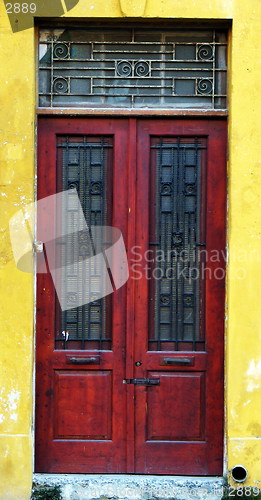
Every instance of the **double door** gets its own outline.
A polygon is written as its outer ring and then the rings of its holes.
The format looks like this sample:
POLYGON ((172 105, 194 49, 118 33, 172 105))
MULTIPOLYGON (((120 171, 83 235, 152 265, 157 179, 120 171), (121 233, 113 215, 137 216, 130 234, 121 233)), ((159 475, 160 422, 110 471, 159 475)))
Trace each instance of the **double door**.
MULTIPOLYGON (((223 351, 226 145, 226 124, 223 120, 71 118, 39 119, 38 200, 69 189, 78 195, 81 208, 89 231, 102 226, 117 228, 121 232, 127 254, 128 278, 123 286, 115 287, 115 261, 113 268, 107 263, 112 292, 102 296, 97 289, 86 304, 76 302, 87 284, 82 271, 88 256, 83 231, 77 225, 79 206, 63 207, 64 217, 74 230, 78 251, 77 258, 63 266, 60 275, 64 290, 63 309, 59 302, 45 251, 45 273, 39 266, 37 278, 36 389, 36 470, 40 472, 67 473, 114 473, 216 475, 222 473, 223 439, 223 351)), ((38 236, 44 241, 53 226, 53 253, 61 255, 63 242, 59 237, 55 243, 55 220, 60 217, 58 208, 53 205, 51 209, 38 214, 38 236)))

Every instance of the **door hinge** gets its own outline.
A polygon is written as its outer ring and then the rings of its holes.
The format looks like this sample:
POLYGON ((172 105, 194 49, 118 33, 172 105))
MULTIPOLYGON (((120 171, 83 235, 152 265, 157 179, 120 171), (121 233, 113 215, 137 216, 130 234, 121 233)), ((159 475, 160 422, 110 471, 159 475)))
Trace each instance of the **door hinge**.
POLYGON ((131 384, 143 386, 149 386, 160 385, 160 379, 158 378, 134 378, 132 379, 125 379, 124 378, 123 383, 127 384, 131 384))

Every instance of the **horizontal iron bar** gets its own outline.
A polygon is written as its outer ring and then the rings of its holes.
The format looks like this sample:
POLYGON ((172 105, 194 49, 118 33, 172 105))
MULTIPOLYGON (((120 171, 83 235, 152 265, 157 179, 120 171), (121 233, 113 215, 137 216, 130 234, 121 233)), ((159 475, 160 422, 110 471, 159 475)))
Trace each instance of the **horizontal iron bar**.
MULTIPOLYGON (((55 71, 59 70, 66 71, 64 70, 77 71, 81 70, 88 71, 111 71, 115 72, 115 67, 104 67, 103 65, 104 61, 101 61, 101 67, 92 67, 86 68, 86 66, 82 67, 67 66, 40 66, 38 70, 47 70, 51 71, 52 68, 55 71)), ((163 73, 167 71, 186 71, 188 72, 193 71, 208 72, 212 74, 214 70, 215 71, 223 72, 227 72, 227 68, 220 68, 216 67, 202 68, 204 67, 197 68, 173 67, 174 68, 164 66, 163 68, 157 67, 151 67, 151 71, 157 71, 163 73)), ((75 75, 74 78, 102 78, 100 79, 113 78, 105 75, 104 76, 94 75, 87 76, 75 75)), ((165 77, 161 76, 157 77, 150 76, 149 79, 161 79, 163 80, 170 77, 165 77)), ((142 77, 134 76, 129 76, 124 78, 133 79, 139 79, 142 77)), ((164 62, 160 60, 151 60, 148 62, 158 62, 162 64, 164 62)), ((177 62, 183 62, 181 61, 167 61, 168 63, 177 62)), ((88 59, 84 62, 91 62, 93 61, 88 59)), ((79 62, 74 59, 70 61, 79 62)), ((55 75, 57 78, 62 75, 55 75)), ((119 75, 113 77, 115 78, 120 77, 119 75)), ((83 62, 85 60, 80 60, 83 62)))
MULTIPOLYGON (((63 78, 82 78, 84 79, 97 78, 97 80, 116 79, 123 78, 127 80, 139 80, 142 78, 138 76, 123 76, 115 75, 115 68, 105 68, 101 66, 98 68, 86 68, 86 66, 80 68, 76 68, 72 66, 54 66, 53 69, 55 71, 61 70, 62 71, 102 71, 113 71, 113 75, 100 75, 86 75, 88 76, 80 75, 63 75, 63 78)), ((212 78, 213 70, 225 73, 227 72, 227 69, 221 68, 183 68, 185 67, 179 68, 175 67, 171 68, 155 68, 151 67, 151 72, 157 71, 161 73, 159 76, 147 76, 143 78, 148 78, 151 80, 169 80, 172 78, 182 78, 179 76, 163 76, 161 75, 167 71, 186 71, 188 72, 193 71, 208 72, 211 76, 208 78, 212 78)), ((47 70, 51 71, 52 66, 40 66, 39 70, 47 70)), ((194 76, 188 77, 184 75, 183 79, 197 78, 201 78, 201 76, 196 77, 194 76)), ((54 78, 58 78, 62 75, 54 75, 54 78)))
MULTIPOLYGON (((68 143, 64 144, 59 144, 55 147, 60 148, 65 148, 63 149, 70 148, 92 148, 90 149, 97 148, 101 149, 108 148, 112 148, 113 146, 109 144, 98 144, 96 145, 88 143, 68 143)), ((94 166, 96 165, 91 165, 94 166)))
MULTIPOLYGON (((174 144, 165 144, 158 146, 160 145, 155 145, 151 146, 151 149, 185 149, 183 148, 190 149, 195 149, 195 144, 193 143, 189 144, 181 143, 179 145, 172 143, 174 144)), ((197 145, 197 149, 207 149, 207 147, 205 146, 197 145)), ((182 137, 183 141, 187 139, 186 137, 182 137)), ((193 166, 192 164, 192 167, 196 168, 196 166, 193 166)), ((187 138, 190 139, 189 137, 187 138)), ((191 168, 191 165, 189 165, 190 166, 191 168)))
MULTIPOLYGON (((161 93, 155 94, 135 94, 137 95, 131 94, 127 95, 122 93, 108 94, 95 93, 91 94, 85 93, 87 94, 80 93, 76 94, 70 93, 49 93, 39 93, 40 96, 57 96, 64 97, 68 96, 89 97, 93 97, 93 96, 102 98, 107 97, 111 98, 112 97, 126 97, 128 98, 132 96, 140 98, 147 97, 152 97, 171 98, 182 97, 180 98, 189 97, 195 98, 202 97, 206 97, 210 98, 214 97, 219 98, 226 98, 226 95, 208 93, 210 94, 181 94, 183 95, 175 94, 159 94, 161 93)), ((131 85, 129 88, 132 89, 131 85)))
MULTIPOLYGON (((164 85, 164 87, 161 85, 143 85, 143 84, 139 86, 135 86, 135 88, 139 90, 148 89, 159 89, 163 92, 167 89, 172 89, 173 87, 173 85, 164 85)), ((133 85, 129 84, 121 84, 117 85, 113 84, 113 89, 118 89, 127 88, 132 89, 134 88, 133 85)), ((111 89, 112 87, 111 85, 103 84, 94 84, 93 82, 93 89, 98 88, 106 89, 107 88, 111 89)), ((139 95, 144 95, 142 94, 141 94, 139 95)))
MULTIPOLYGON (((181 343, 191 343, 195 342, 196 344, 199 343, 205 343, 205 340, 195 340, 197 341, 189 340, 176 340, 162 339, 161 338, 160 343, 168 343, 172 344, 181 343)), ((157 343, 158 341, 158 339, 149 339, 149 342, 157 343)))
POLYGON ((205 45, 216 46, 226 46, 229 44, 226 42, 218 42, 214 41, 202 42, 190 42, 182 41, 178 42, 172 41, 174 42, 158 41, 143 41, 141 42, 136 40, 132 41, 89 41, 81 41, 59 40, 40 40, 39 43, 41 45, 47 45, 45 44, 52 45, 60 44, 77 45, 135 45, 139 44, 144 45, 157 45, 161 46, 164 45, 172 47, 173 45, 180 46, 178 45, 185 46, 183 45, 190 46, 196 45, 199 46, 205 45))
MULTIPOLYGON (((80 341, 89 342, 110 342, 113 340, 110 338, 87 338, 87 337, 83 339, 82 337, 72 337, 72 335, 70 332, 71 337, 68 339, 67 343, 71 341, 76 342, 82 342, 80 341)), ((55 341, 58 342, 64 342, 64 339, 59 338, 55 338, 55 341)), ((68 321, 68 325, 73 325, 77 324, 77 323, 68 321)))
MULTIPOLYGON (((184 63, 207 64, 211 64, 211 70, 214 62, 214 59, 175 59, 174 57, 171 59, 158 59, 150 58, 149 56, 153 52, 142 52, 147 57, 142 60, 139 59, 135 60, 131 59, 133 52, 129 51, 125 53, 128 54, 128 59, 126 62, 132 62, 136 63, 145 62, 149 62, 153 63, 158 62, 162 64, 169 64, 174 62, 178 64, 184 63)), ((91 62, 98 63, 102 64, 110 62, 125 62, 125 60, 120 58, 118 59, 106 58, 101 59, 89 58, 77 58, 67 57, 63 59, 61 58, 52 58, 52 61, 55 62, 65 63, 69 61, 72 62, 91 62)), ((157 52, 158 56, 166 54, 165 52, 157 52)), ((117 53, 115 50, 114 52, 116 55, 117 53)), ((111 51, 107 53, 113 53, 111 51)), ((102 52, 105 54, 107 52, 102 52)), ((190 69, 189 67, 185 69, 190 69)))

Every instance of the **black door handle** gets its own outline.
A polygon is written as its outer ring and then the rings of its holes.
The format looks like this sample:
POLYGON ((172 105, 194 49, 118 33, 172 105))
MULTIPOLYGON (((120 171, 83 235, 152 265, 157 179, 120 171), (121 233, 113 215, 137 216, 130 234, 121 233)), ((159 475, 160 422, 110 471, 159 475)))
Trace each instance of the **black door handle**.
POLYGON ((195 358, 194 357, 190 358, 181 357, 179 358, 162 358, 164 359, 160 361, 160 365, 175 366, 173 365, 182 366, 193 366, 195 358))
POLYGON ((81 365, 88 365, 99 364, 100 362, 100 356, 91 357, 67 357, 67 363, 81 365))
POLYGON ((141 386, 151 386, 160 385, 160 379, 158 378, 135 378, 131 379, 124 379, 123 382, 125 384, 131 384, 141 386))

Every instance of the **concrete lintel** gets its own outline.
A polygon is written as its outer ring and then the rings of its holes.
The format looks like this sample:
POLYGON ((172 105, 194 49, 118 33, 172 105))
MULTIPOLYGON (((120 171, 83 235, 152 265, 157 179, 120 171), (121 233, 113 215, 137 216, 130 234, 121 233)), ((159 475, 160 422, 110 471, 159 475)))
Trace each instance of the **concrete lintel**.
POLYGON ((101 474, 40 474, 38 473, 34 475, 34 485, 36 488, 49 486, 54 487, 61 487, 62 500, 104 500, 108 499, 123 500, 197 500, 221 500, 223 494, 224 478, 218 477, 167 476, 129 475, 121 474, 117 475, 101 474))

